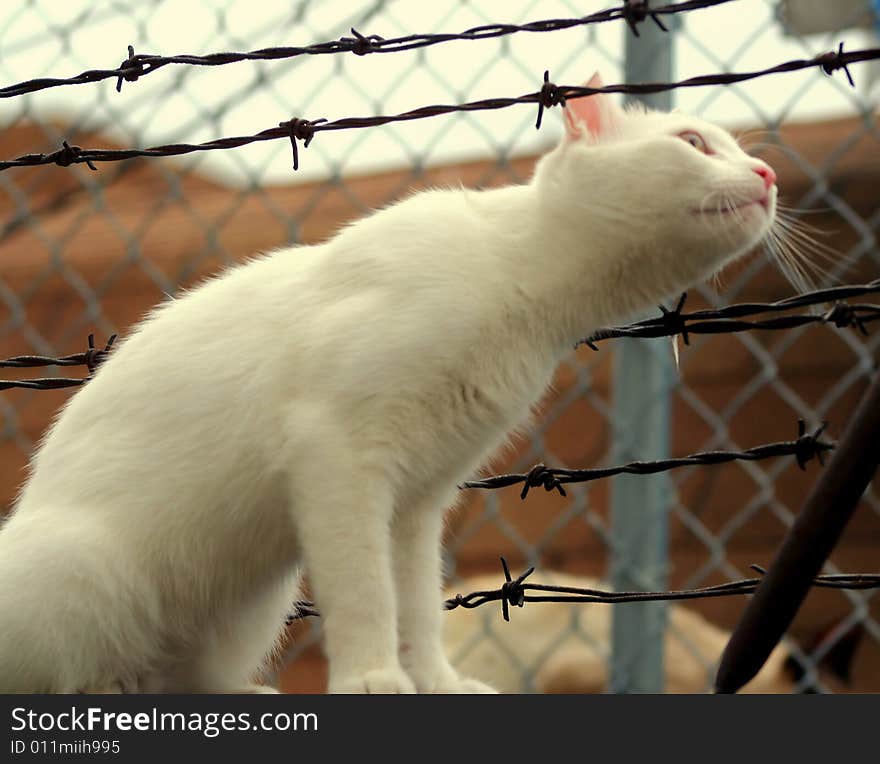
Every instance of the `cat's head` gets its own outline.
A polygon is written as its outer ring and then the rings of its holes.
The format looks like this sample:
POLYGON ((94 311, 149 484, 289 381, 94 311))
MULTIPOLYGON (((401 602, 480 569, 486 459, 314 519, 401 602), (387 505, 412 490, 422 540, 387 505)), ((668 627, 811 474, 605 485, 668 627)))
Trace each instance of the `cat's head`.
MULTIPOLYGON (((752 249, 769 234, 776 212, 776 174, 767 163, 744 152, 727 130, 701 119, 676 112, 665 113, 637 107, 621 108, 609 94, 569 99, 564 109, 565 133, 558 147, 539 162, 535 178, 544 200, 574 221, 580 214, 601 224, 595 235, 622 238, 624 252, 648 266, 674 290, 712 274, 725 264, 752 249)), ((602 87, 598 74, 586 83, 588 87, 602 87)))

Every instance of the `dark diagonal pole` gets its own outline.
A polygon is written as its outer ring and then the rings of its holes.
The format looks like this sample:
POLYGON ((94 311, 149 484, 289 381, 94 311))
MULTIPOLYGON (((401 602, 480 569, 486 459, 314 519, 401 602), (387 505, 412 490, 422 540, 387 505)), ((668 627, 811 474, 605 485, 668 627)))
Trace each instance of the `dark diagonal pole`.
POLYGON ((735 693, 756 675, 791 623, 817 575, 839 539, 880 463, 880 372, 874 378, 827 465, 786 537, 767 573, 747 607, 723 653, 715 683, 717 693, 735 693))

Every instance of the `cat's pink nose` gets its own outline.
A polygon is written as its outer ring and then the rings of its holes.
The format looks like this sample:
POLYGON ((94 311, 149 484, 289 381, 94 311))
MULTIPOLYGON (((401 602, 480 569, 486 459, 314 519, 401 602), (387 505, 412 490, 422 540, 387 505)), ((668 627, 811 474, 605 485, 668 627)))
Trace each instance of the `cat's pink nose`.
POLYGON ((755 173, 762 177, 765 189, 768 189, 776 183, 777 176, 774 170, 768 165, 762 165, 753 169, 755 173))

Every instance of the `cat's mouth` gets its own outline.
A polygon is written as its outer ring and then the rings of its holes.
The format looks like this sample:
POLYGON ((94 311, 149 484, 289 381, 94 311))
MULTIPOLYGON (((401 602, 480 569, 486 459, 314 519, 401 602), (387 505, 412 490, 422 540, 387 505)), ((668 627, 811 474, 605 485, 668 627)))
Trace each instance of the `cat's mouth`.
POLYGON ((722 216, 730 216, 752 208, 759 208, 768 214, 770 207, 770 199, 769 195, 765 195, 759 198, 735 203, 729 203, 725 205, 714 208, 709 208, 691 209, 692 214, 699 215, 722 216))

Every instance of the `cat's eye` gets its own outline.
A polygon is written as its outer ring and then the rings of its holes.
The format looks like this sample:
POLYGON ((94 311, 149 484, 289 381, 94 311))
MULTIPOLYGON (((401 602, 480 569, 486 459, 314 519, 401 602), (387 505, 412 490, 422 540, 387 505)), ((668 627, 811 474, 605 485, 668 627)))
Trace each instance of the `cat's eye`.
POLYGON ((679 133, 679 137, 699 151, 705 154, 709 154, 710 152, 706 142, 700 134, 694 131, 684 131, 679 133))

